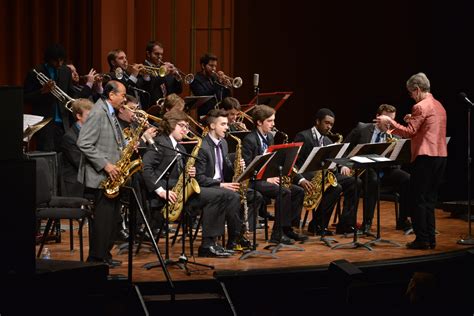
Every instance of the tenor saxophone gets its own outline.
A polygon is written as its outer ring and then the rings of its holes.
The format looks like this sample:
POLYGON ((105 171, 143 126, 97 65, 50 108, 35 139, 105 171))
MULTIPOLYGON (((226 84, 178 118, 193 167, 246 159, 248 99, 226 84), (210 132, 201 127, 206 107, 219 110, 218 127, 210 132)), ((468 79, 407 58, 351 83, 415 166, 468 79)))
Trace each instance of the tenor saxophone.
MULTIPOLYGON (((200 187, 196 179, 189 176, 185 171, 189 170, 189 168, 194 166, 195 158, 189 157, 186 163, 185 169, 183 171, 180 175, 176 184, 173 188, 172 191, 176 193, 177 199, 175 203, 170 203, 168 215, 169 215, 169 221, 174 221, 179 218, 184 205, 189 198, 195 193, 200 194, 200 187), (185 177, 184 181, 186 185, 185 186, 185 195, 183 198, 183 177, 185 177)), ((197 155, 202 143, 202 138, 195 136, 190 139, 198 141, 191 154, 193 156, 197 155)), ((162 210, 163 215, 166 219, 166 206, 162 210)))

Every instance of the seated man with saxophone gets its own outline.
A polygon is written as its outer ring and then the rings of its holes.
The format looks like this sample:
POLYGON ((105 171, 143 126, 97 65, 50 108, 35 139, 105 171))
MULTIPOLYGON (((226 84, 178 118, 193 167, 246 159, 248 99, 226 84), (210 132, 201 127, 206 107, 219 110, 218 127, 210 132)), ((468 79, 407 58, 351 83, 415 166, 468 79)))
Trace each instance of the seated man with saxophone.
MULTIPOLYGON (((313 220, 309 223, 308 232, 321 234, 323 231, 325 235, 330 235, 333 233, 327 230, 328 224, 335 205, 339 198, 341 192, 343 192, 344 198, 344 203, 342 213, 336 228, 336 233, 341 234, 353 232, 358 198, 355 193, 355 181, 353 177, 349 176, 351 170, 346 167, 341 167, 341 172, 332 171, 336 177, 337 181, 337 186, 329 186, 322 196, 321 202, 315 212, 313 209, 313 220)), ((319 147, 326 146, 334 142, 328 137, 335 121, 335 115, 330 109, 324 108, 317 110, 315 124, 312 128, 299 132, 295 137, 294 141, 304 143, 300 151, 296 164, 299 169, 304 163, 314 147, 319 147)), ((295 176, 294 182, 304 188, 306 195, 318 193, 312 191, 316 188, 312 181, 314 173, 299 175, 295 176)))
MULTIPOLYGON (((410 174, 398 167, 392 167, 384 168, 379 175, 381 187, 393 187, 395 192, 399 193, 400 198, 399 203, 399 217, 396 223, 396 229, 406 231, 411 230, 411 223, 408 218, 409 216, 409 203, 408 199, 409 193, 410 174)), ((359 144, 385 142, 395 140, 389 132, 386 126, 379 123, 359 123, 348 135, 345 140, 352 147, 359 144)), ((361 176, 362 181, 368 178, 367 185, 367 202, 365 206, 364 211, 362 230, 365 232, 370 232, 372 222, 376 203, 377 175, 374 169, 367 169, 367 176, 361 176)), ((376 116, 385 115, 395 120, 396 113, 396 109, 393 105, 381 104, 377 110, 376 116)))
POLYGON ((228 231, 228 242, 226 248, 233 250, 241 250, 250 246, 248 239, 245 236, 254 226, 253 220, 254 204, 257 210, 262 206, 263 199, 260 193, 255 192, 255 205, 253 200, 254 196, 253 191, 249 193, 247 183, 238 183, 234 181, 236 173, 239 176, 245 168, 245 163, 242 158, 241 146, 237 144, 237 151, 233 167, 228 155, 228 146, 225 136, 228 129, 227 118, 227 113, 222 109, 212 109, 207 116, 207 126, 209 130, 208 134, 203 138, 203 143, 198 155, 199 159, 196 163, 196 178, 201 187, 210 187, 215 188, 220 191, 227 201, 226 208, 226 216, 228 231), (241 215, 241 204, 243 207, 243 215, 241 215))
MULTIPOLYGON (((271 236, 270 242, 288 244, 292 244, 296 241, 303 241, 308 239, 307 236, 296 233, 292 228, 292 223, 299 220, 303 203, 304 194, 304 190, 298 186, 292 185, 288 188, 282 187, 282 194, 280 195, 279 177, 256 181, 255 189, 265 197, 272 199, 276 199, 275 206, 275 220, 271 236)), ((267 105, 257 105, 252 113, 254 123, 256 128, 249 133, 242 141, 242 155, 244 160, 247 165, 258 155, 264 154, 268 147, 274 144, 274 140, 271 132, 275 124, 275 110, 267 105)))
POLYGON ((105 180, 116 181, 121 177, 123 171, 116 165, 122 155, 122 151, 127 147, 115 113, 126 101, 126 89, 123 84, 112 79, 105 85, 103 99, 98 100, 90 112, 88 117, 80 131, 77 144, 82 153, 78 174, 78 181, 85 186, 85 195, 94 196, 94 218, 91 226, 89 254, 87 261, 92 262, 105 262, 111 267, 117 266, 122 263, 117 260, 112 260, 111 250, 113 246, 121 218, 120 213, 121 204, 119 196, 111 197, 107 195, 103 185, 105 180))
MULTIPOLYGON (((152 211, 164 212, 164 214, 156 213, 152 214, 157 224, 163 224, 163 218, 166 214, 166 199, 168 193, 169 209, 169 215, 172 220, 177 219, 182 216, 181 211, 184 207, 193 214, 193 210, 203 209, 202 232, 202 243, 198 251, 199 256, 206 257, 228 257, 232 254, 217 243, 217 238, 225 233, 226 205, 228 201, 223 196, 220 190, 209 187, 200 187, 200 193, 193 193, 199 191, 199 186, 194 178, 197 170, 194 166, 194 158, 188 158, 185 164, 180 156, 169 172, 168 189, 166 185, 167 180, 164 176, 157 182, 177 154, 170 147, 185 152, 184 146, 178 143, 189 133, 189 124, 187 115, 182 111, 173 109, 165 114, 160 124, 160 135, 153 140, 159 146, 153 147, 149 146, 143 157, 143 174, 147 188, 152 197, 151 203, 152 211), (183 179, 184 173, 179 170, 186 169, 186 180, 190 185, 186 185, 186 192, 189 197, 187 201, 183 201, 183 179)), ((198 142, 191 154, 196 157, 202 143, 202 139, 195 137, 198 142)))
POLYGON ((159 99, 164 98, 173 93, 178 94, 182 93, 183 89, 182 80, 177 74, 177 70, 175 66, 168 62, 163 62, 162 60, 164 52, 163 44, 156 41, 151 41, 147 43, 146 50, 146 58, 143 64, 150 67, 159 68, 162 66, 166 67, 167 72, 163 77, 159 76, 152 76, 147 90, 150 94, 149 100, 143 102, 142 106, 145 110, 156 104, 159 99))
POLYGON ((223 85, 221 77, 219 74, 223 74, 222 71, 216 72, 218 60, 217 56, 209 53, 207 53, 200 58, 201 71, 196 74, 193 82, 189 85, 194 96, 216 96, 203 104, 198 110, 198 116, 200 117, 206 115, 209 111, 215 107, 218 102, 222 101, 225 97, 230 96, 231 92, 230 87, 223 85))

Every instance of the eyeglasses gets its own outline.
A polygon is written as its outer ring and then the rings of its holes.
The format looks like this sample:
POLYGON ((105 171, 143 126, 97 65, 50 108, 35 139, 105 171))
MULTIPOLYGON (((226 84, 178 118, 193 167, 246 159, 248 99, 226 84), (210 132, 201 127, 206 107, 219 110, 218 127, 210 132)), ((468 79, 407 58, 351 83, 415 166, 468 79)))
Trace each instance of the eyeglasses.
POLYGON ((185 130, 189 130, 190 126, 188 124, 184 123, 177 123, 177 125, 181 127, 181 128, 185 130))

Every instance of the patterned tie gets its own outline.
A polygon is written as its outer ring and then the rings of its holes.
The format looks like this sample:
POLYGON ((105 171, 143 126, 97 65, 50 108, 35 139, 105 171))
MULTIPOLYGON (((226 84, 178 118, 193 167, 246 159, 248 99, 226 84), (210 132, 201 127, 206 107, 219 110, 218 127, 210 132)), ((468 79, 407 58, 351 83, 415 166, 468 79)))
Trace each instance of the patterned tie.
POLYGON ((221 141, 220 140, 216 146, 216 157, 217 163, 219 167, 221 177, 221 181, 223 177, 223 172, 222 149, 221 141))
POLYGON ((119 144, 123 147, 125 146, 125 141, 123 137, 122 130, 115 114, 116 113, 112 113, 111 116, 114 123, 114 126, 116 130, 116 138, 119 144))
POLYGON ((375 143, 379 143, 381 140, 382 135, 383 133, 379 131, 376 136, 375 141, 375 143))

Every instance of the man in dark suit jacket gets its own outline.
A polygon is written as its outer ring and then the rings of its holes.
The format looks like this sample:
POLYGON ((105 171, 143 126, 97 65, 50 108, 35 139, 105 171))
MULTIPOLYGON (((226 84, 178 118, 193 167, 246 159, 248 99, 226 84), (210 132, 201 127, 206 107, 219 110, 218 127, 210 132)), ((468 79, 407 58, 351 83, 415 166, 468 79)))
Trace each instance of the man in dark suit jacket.
POLYGON ((97 101, 80 131, 77 144, 82 153, 77 180, 85 186, 86 194, 94 197, 94 220, 91 228, 89 254, 88 261, 95 262, 104 262, 113 267, 122 263, 112 259, 111 253, 117 233, 120 220, 120 209, 121 205, 119 197, 111 198, 105 195, 105 191, 102 187, 102 182, 107 179, 117 179, 121 173, 120 169, 115 165, 119 160, 126 144, 115 114, 115 110, 122 106, 126 99, 126 89, 122 83, 113 80, 108 82, 104 88, 104 98, 97 101))
POLYGON ((32 104, 32 114, 42 116, 46 118, 51 117, 53 121, 45 126, 37 133, 37 149, 41 151, 60 151, 60 144, 62 136, 70 129, 74 121, 73 117, 63 104, 50 93, 55 85, 71 97, 81 97, 81 95, 75 95, 72 86, 71 70, 63 64, 66 57, 65 49, 60 44, 55 44, 46 48, 44 56, 44 63, 36 66, 34 69, 43 74, 51 80, 42 86, 33 70, 29 71, 24 83, 24 101, 32 104))
POLYGON ((159 99, 164 98, 173 93, 178 94, 182 93, 183 89, 182 81, 185 79, 177 77, 177 69, 172 63, 163 63, 162 60, 164 52, 163 46, 160 42, 154 41, 150 41, 146 47, 146 58, 143 65, 159 68, 161 65, 167 68, 168 72, 164 77, 158 76, 152 76, 148 88, 150 95, 147 101, 142 102, 142 108, 146 110, 148 108, 156 104, 159 99))
POLYGON ((198 96, 216 96, 203 104, 198 110, 198 116, 205 116, 218 102, 222 101, 225 97, 230 96, 231 90, 227 87, 223 86, 216 74, 217 64, 217 56, 208 53, 200 58, 201 72, 196 73, 194 80, 190 86, 193 95, 198 96))
MULTIPOLYGON (((291 184, 290 189, 282 188, 282 195, 279 194, 279 179, 277 177, 256 181, 255 189, 260 192, 265 197, 276 199, 275 206, 275 220, 270 242, 289 244, 294 243, 294 240, 303 241, 307 239, 307 236, 296 233, 292 228, 292 224, 299 224, 304 195, 304 190, 297 186, 291 184)), ((273 145, 273 135, 270 133, 274 126, 275 114, 275 110, 269 106, 263 105, 257 105, 252 113, 253 118, 256 128, 246 136, 242 142, 242 155, 247 165, 258 155, 263 154, 269 146, 273 145)))
MULTIPOLYGON (((406 231, 411 229, 411 224, 408 219, 409 215, 409 194, 410 174, 399 168, 393 168, 384 168, 380 174, 380 183, 381 187, 393 187, 394 191, 400 195, 399 208, 399 217, 396 223, 396 229, 406 231)), ((388 136, 386 127, 377 123, 359 123, 348 135, 345 140, 352 147, 358 144, 386 142, 388 136)), ((367 202, 364 208, 363 225, 363 230, 367 232, 370 231, 376 203, 377 175, 374 169, 367 169, 367 174, 361 177, 362 181, 367 180, 367 202)), ((396 114, 396 107, 386 104, 381 104, 378 109, 376 116, 386 115, 394 119, 396 114)))
MULTIPOLYGON (((180 160, 175 163, 171 169, 168 181, 168 188, 166 178, 161 176, 177 154, 172 148, 185 152, 184 146, 178 144, 189 131, 189 125, 187 116, 184 112, 177 110, 171 110, 165 114, 161 123, 161 135, 155 138, 155 143, 159 144, 156 149, 149 147, 143 157, 144 168, 143 169, 143 174, 147 188, 152 196, 151 206, 153 210, 159 211, 166 206, 166 200, 167 190, 170 203, 175 203, 178 198, 176 192, 172 191, 178 180, 181 173, 180 169, 184 168, 185 164, 180 160)), ((201 192, 198 194, 193 194, 185 204, 185 208, 192 212, 198 209, 203 209, 202 232, 202 243, 198 251, 199 256, 206 257, 227 257, 232 254, 217 243, 217 237, 223 235, 225 229, 226 209, 228 200, 223 196, 221 191, 215 188, 209 187, 201 187, 201 192)), ((197 169, 193 166, 186 171, 190 177, 195 177, 197 169)))
MULTIPOLYGON (((229 236, 227 249, 242 249, 239 247, 249 247, 249 241, 244 238, 245 229, 244 216, 241 216, 241 200, 239 192, 241 184, 237 183, 232 180, 234 173, 233 166, 228 156, 228 145, 225 139, 225 134, 228 129, 227 120, 227 114, 225 110, 212 109, 207 116, 207 125, 209 129, 209 133, 203 138, 202 146, 199 152, 199 159, 196 163, 196 177, 201 187, 214 187, 220 190, 221 194, 225 196, 228 201, 227 204, 226 216, 228 224, 228 232, 229 236)), ((248 229, 253 231, 254 223, 254 205, 257 211, 263 203, 263 199, 260 193, 247 190, 246 194, 248 207, 247 214, 249 225, 248 229), (254 204, 254 195, 256 200, 254 204)))
POLYGON ((70 129, 63 136, 61 144, 62 159, 61 161, 62 165, 61 169, 64 186, 64 191, 60 192, 64 196, 81 197, 84 193, 84 185, 77 180, 78 172, 81 156, 81 152, 76 143, 78 138, 81 127, 83 126, 94 104, 88 99, 78 99, 72 103, 73 116, 76 118, 76 121, 70 129))
MULTIPOLYGON (((309 231, 319 232, 327 228, 334 206, 338 199, 341 192, 344 194, 344 203, 342 213, 336 228, 336 233, 340 234, 353 232, 358 198, 355 193, 355 181, 353 177, 348 176, 349 168, 345 167, 341 167, 341 172, 335 172, 338 184, 336 187, 331 186, 324 192, 322 200, 318 208, 315 213, 315 218, 309 223, 309 231), (323 212, 324 222, 321 221, 321 214, 323 212)), ((311 128, 298 133, 295 137, 294 142, 303 142, 304 144, 300 151, 296 164, 297 167, 301 167, 314 147, 322 146, 326 146, 333 143, 327 135, 334 125, 335 120, 335 116, 333 112, 326 108, 321 108, 316 114, 316 119, 315 126, 311 128)), ((294 181, 304 188, 307 191, 314 190, 311 181, 314 173, 303 174, 295 177, 294 181)), ((324 234, 331 233, 327 231, 324 234)))

